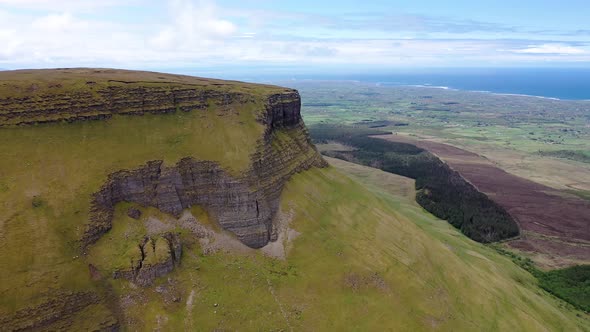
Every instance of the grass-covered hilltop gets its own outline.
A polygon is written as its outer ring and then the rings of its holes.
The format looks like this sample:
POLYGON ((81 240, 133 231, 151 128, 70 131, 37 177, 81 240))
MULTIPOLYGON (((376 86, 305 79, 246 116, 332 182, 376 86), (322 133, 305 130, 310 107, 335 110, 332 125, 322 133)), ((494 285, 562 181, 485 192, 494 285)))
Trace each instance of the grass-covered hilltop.
POLYGON ((415 180, 339 160, 321 157, 310 140, 300 114, 301 101, 297 91, 279 87, 165 74, 104 69, 0 71, 0 330, 274 330, 377 330, 590 331, 589 316, 541 289, 536 277, 490 246, 472 241, 452 226, 425 211, 415 201, 415 180))

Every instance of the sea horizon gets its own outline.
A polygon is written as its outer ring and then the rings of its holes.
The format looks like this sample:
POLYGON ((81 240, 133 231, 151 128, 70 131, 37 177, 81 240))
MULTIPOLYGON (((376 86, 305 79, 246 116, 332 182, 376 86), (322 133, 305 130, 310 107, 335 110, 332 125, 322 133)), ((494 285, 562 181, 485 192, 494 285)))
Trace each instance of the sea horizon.
MULTIPOLYGON (((332 70, 325 72, 320 72, 310 68, 295 67, 291 68, 255 67, 245 68, 231 66, 223 68, 194 69, 184 68, 133 68, 137 70, 142 70, 173 73, 178 74, 268 84, 284 84, 291 81, 301 82, 306 81, 347 81, 386 86, 406 86, 444 89, 461 91, 532 97, 557 100, 590 101, 590 68, 563 67, 523 68, 430 68, 384 69, 381 73, 376 73, 374 68, 368 69, 364 72, 347 72, 332 70)), ((16 70, 3 68, 0 71, 7 70, 16 70)))
POLYGON ((445 89, 463 91, 488 93, 500 95, 509 95, 533 97, 558 100, 571 100, 586 101, 590 100, 590 68, 508 68, 458 69, 452 68, 450 69, 423 69, 413 72, 409 70, 403 71, 377 74, 367 73, 356 73, 294 74, 267 74, 260 76, 251 76, 237 77, 229 75, 222 75, 226 78, 262 83, 270 83, 294 81, 350 81, 387 86, 407 86, 445 89))

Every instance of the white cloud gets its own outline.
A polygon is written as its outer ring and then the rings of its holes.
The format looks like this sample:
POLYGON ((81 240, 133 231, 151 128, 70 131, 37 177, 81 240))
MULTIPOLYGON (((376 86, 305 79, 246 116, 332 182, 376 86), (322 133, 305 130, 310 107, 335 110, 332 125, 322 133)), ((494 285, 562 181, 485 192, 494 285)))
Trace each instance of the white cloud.
POLYGON ((220 17, 217 7, 210 1, 203 0, 196 2, 185 0, 171 0, 169 3, 171 24, 165 26, 150 40, 151 44, 159 48, 167 48, 186 49, 205 45, 209 42, 213 42, 232 36, 237 30, 237 26, 231 22, 220 17))
POLYGON ((165 5, 149 0, 122 0, 123 4, 143 2, 142 12, 131 22, 121 20, 122 16, 136 13, 128 8, 120 12, 112 12, 116 7, 89 15, 81 9, 115 3, 109 0, 101 1, 0 0, 0 4, 10 8, 55 7, 49 10, 27 11, 5 9, 0 11, 0 68, 88 66, 142 68, 187 67, 258 62, 268 64, 365 64, 391 66, 418 65, 459 65, 499 63, 514 63, 529 61, 590 61, 590 51, 558 42, 527 43, 520 41, 499 40, 407 38, 393 33, 388 38, 366 37, 359 33, 356 39, 348 35, 337 38, 333 35, 321 38, 313 34, 314 26, 306 27, 308 35, 289 36, 290 27, 279 30, 281 18, 266 16, 271 25, 266 25, 258 14, 251 18, 251 13, 218 7, 212 0, 168 0, 165 5))
POLYGON ((88 23, 83 21, 77 20, 69 13, 64 13, 60 14, 52 14, 36 19, 32 21, 31 26, 32 30, 40 31, 44 31, 46 33, 53 33, 60 32, 73 31, 85 29, 88 27, 88 23))
POLYGON ((588 52, 583 49, 574 47, 569 45, 561 44, 553 43, 555 44, 530 45, 524 49, 515 50, 514 53, 531 54, 547 54, 570 55, 580 55, 588 52))
POLYGON ((86 12, 95 10, 100 8, 104 8, 138 3, 142 0, 0 0, 0 5, 8 6, 14 8, 38 11, 67 11, 71 12, 84 11, 86 12))

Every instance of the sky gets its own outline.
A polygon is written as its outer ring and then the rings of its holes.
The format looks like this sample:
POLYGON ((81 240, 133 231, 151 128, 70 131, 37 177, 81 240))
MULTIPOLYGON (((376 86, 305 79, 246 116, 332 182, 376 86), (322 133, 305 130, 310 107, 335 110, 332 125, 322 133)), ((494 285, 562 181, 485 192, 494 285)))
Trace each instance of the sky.
POLYGON ((64 67, 106 67, 157 70, 176 70, 185 68, 251 71, 304 69, 326 71, 379 70, 396 68, 497 67, 590 67, 590 2, 586 0, 477 0, 428 0, 396 1, 304 0, 292 1, 258 0, 0 0, 0 69, 64 67))

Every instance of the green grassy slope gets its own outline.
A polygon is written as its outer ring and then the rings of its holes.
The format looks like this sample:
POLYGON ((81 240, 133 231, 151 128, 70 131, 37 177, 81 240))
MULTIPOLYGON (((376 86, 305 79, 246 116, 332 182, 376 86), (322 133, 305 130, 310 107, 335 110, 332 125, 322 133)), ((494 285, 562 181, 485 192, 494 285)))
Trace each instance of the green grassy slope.
POLYGON ((230 170, 242 170, 249 165, 248 147, 255 147, 255 138, 262 135, 262 127, 249 120, 249 125, 228 125, 214 115, 202 118, 183 114, 178 116, 164 115, 114 119, 110 121, 55 125, 0 130, 0 139, 3 143, 0 147, 0 203, 0 264, 2 268, 0 275, 0 312, 8 312, 41 303, 66 291, 96 290, 89 278, 87 265, 80 257, 78 242, 88 220, 91 194, 99 189, 109 173, 120 169, 136 167, 150 160, 164 157, 170 163, 188 155, 207 160, 216 160, 230 170), (214 146, 209 143, 210 139, 219 143, 214 146), (41 203, 38 207, 33 206, 33 201, 41 203))
MULTIPOLYGON (((310 170, 295 176, 287 185, 282 198, 282 210, 294 216, 290 224, 300 235, 294 240, 286 260, 273 259, 256 252, 242 253, 221 252, 205 256, 200 255, 200 245, 195 242, 186 249, 181 268, 174 271, 167 280, 160 280, 160 287, 172 289, 180 300, 166 302, 164 295, 155 288, 135 291, 124 281, 113 282, 116 292, 128 295, 134 305, 125 309, 128 319, 141 328, 224 330, 394 330, 563 331, 590 330, 590 322, 585 314, 579 313, 540 289, 531 275, 494 250, 468 239, 449 225, 424 212, 413 200, 413 181, 372 169, 333 160, 335 168, 310 170)), ((117 232, 126 227, 124 222, 115 223, 113 231, 117 232)))
MULTIPOLYGON (((239 330, 425 330, 435 328, 446 330, 590 330, 587 317, 576 317, 577 313, 538 288, 533 277, 493 250, 467 239, 447 224, 427 214, 413 202, 413 182, 377 171, 347 168, 352 166, 306 171, 291 178, 282 194, 281 210, 292 217, 291 225, 300 235, 289 245, 291 249, 286 260, 270 258, 257 251, 223 252, 203 256, 201 245, 189 232, 182 232, 183 254, 180 266, 150 287, 140 288, 123 279, 113 280, 109 274, 97 275, 89 265, 123 265, 130 249, 122 244, 120 255, 113 239, 145 235, 143 225, 125 215, 125 205, 118 206, 112 230, 89 249, 88 256, 81 255, 78 241, 89 218, 90 195, 102 185, 109 173, 125 168, 134 168, 150 160, 162 159, 169 165, 186 156, 215 161, 236 175, 249 167, 256 143, 264 134, 264 127, 254 119, 263 106, 260 98, 244 104, 228 106, 233 110, 220 116, 213 104, 206 111, 129 117, 116 116, 104 121, 48 124, 0 129, 0 318, 0 322, 18 310, 35 307, 52 299, 61 299, 40 313, 74 310, 80 300, 84 309, 66 317, 64 325, 55 328, 78 330, 96 329, 98 323, 108 327, 116 318, 125 330, 239 330)), ((274 135, 273 148, 282 149, 295 133, 284 131, 274 135)), ((235 84, 235 89, 245 89, 257 96, 269 93, 266 87, 235 84)), ((192 210, 198 220, 214 223, 198 206, 192 210)), ((36 319, 36 312, 25 312, 20 319, 28 322, 36 319)), ((166 217, 151 209, 144 209, 144 218, 152 216, 166 217)))

